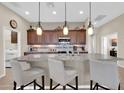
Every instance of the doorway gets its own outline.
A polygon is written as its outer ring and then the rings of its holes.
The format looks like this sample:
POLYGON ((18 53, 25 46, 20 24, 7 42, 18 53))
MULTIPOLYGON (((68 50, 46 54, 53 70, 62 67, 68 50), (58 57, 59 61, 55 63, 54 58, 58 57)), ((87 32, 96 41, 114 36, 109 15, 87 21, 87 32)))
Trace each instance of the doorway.
POLYGON ((115 53, 112 55, 115 56, 117 56, 118 46, 117 41, 118 43, 118 34, 116 31, 115 33, 111 33, 108 35, 104 35, 106 36, 101 37, 101 54, 110 55, 111 55, 112 57, 111 52, 115 53))

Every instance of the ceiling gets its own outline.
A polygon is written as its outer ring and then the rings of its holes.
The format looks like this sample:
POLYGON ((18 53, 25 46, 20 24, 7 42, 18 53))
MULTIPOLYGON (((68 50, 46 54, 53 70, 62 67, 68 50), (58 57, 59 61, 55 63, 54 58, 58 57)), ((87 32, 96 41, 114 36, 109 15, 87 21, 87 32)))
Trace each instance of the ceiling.
MULTIPOLYGON (((110 21, 116 17, 124 13, 124 3, 122 2, 93 2, 92 5, 92 10, 91 8, 92 14, 92 23, 96 26, 94 27, 98 27, 110 21)), ((63 2, 41 2, 41 22, 64 22, 65 18, 65 3, 63 2), (53 14, 53 11, 56 11, 56 14, 53 14)), ((28 21, 32 23, 34 22, 38 22, 38 2, 7 2, 3 2, 2 4, 9 8, 13 11, 17 13, 17 14, 21 16, 28 21), (29 15, 27 15, 26 16, 25 11, 28 11, 29 13, 29 15)), ((67 21, 70 22, 86 22, 88 18, 89 14, 89 3, 87 2, 67 2, 66 7, 67 5, 67 21), (83 14, 80 14, 80 11, 83 11, 83 14)))

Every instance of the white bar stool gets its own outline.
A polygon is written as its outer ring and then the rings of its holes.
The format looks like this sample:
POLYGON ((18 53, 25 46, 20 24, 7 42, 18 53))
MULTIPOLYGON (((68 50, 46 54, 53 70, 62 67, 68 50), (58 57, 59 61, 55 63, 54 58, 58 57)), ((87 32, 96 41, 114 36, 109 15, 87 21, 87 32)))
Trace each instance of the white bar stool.
POLYGON ((64 68, 64 65, 62 61, 50 58, 49 57, 48 62, 50 77, 50 90, 52 90, 59 86, 60 85, 62 85, 64 90, 66 89, 66 85, 76 90, 78 90, 78 75, 77 71, 69 67, 70 68, 64 68), (74 87, 68 84, 68 83, 74 79, 75 78, 76 87, 74 87), (56 83, 57 83, 59 84, 55 86, 53 87, 52 88, 52 83, 53 79, 56 83))
POLYGON ((44 90, 45 89, 44 86, 45 88, 44 81, 45 83, 44 78, 45 73, 44 69, 36 67, 31 68, 27 70, 23 70, 21 66, 20 62, 16 61, 15 62, 11 62, 13 76, 14 84, 14 88, 12 89, 16 90, 18 86, 19 87, 21 87, 17 89, 19 90, 23 90, 24 88, 25 87, 33 83, 34 83, 34 89, 36 89, 36 86, 39 86, 41 90, 42 88, 44 90), (42 75, 42 86, 39 85, 36 81, 37 78, 41 77, 42 75))
POLYGON ((120 82, 118 74, 118 69, 117 64, 116 62, 108 61, 102 61, 91 59, 90 62, 90 88, 91 90, 96 89, 98 90, 99 86, 100 87, 104 89, 108 89, 106 90, 111 89, 119 89, 120 91, 120 82), (93 81, 95 82, 95 86, 93 88, 93 81))

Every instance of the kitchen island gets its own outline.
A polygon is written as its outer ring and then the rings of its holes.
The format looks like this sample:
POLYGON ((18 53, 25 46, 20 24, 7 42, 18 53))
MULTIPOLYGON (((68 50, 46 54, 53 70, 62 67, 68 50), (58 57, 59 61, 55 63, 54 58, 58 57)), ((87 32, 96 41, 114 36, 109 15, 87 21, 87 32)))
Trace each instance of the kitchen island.
MULTIPOLYGON (((31 54, 24 56, 23 56, 15 59, 18 60, 20 62, 25 62, 25 61, 29 63, 33 66, 38 66, 44 68, 46 72, 46 78, 45 82, 46 86, 49 86, 49 73, 48 64, 48 60, 49 56, 51 59, 51 57, 56 59, 61 60, 63 61, 65 66, 70 66, 76 69, 79 74, 79 88, 89 87, 90 75, 89 61, 90 59, 93 60, 91 59, 101 60, 102 62, 106 62, 108 61, 113 62, 117 62, 119 60, 123 60, 122 58, 118 58, 104 55, 98 54, 31 54)), ((74 82, 70 82, 73 84, 74 84, 74 82)), ((40 81, 39 82, 40 84, 40 81)))
MULTIPOLYGON (((66 54, 66 51, 61 52, 63 51, 59 52, 55 51, 49 52, 40 52, 34 51, 30 51, 28 52, 24 52, 24 55, 33 54, 60 54, 61 53, 66 54)), ((80 52, 78 53, 80 54, 89 53, 86 51, 82 51, 80 52)), ((75 54, 79 52, 74 52, 75 54)), ((71 52, 70 54, 72 54, 71 52)))

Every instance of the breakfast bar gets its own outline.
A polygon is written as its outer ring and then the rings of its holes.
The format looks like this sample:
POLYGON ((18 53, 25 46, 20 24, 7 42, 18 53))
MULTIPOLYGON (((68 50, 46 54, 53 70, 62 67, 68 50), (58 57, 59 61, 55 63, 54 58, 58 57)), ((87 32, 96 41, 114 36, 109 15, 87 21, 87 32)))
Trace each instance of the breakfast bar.
MULTIPOLYGON (((44 68, 47 74, 46 73, 46 78, 45 83, 46 81, 46 86, 49 86, 49 77, 48 62, 48 58, 52 58, 63 61, 65 66, 70 66, 77 70, 77 71, 79 74, 79 88, 84 88, 85 86, 85 88, 89 87, 90 73, 89 60, 96 59, 94 60, 99 60, 103 62, 116 62, 120 60, 124 60, 121 58, 113 57, 105 55, 99 54, 31 54, 27 55, 14 59, 17 60, 20 62, 27 62, 31 64, 32 66, 36 66, 44 68)), ((71 82, 72 84, 75 82, 71 82)))

